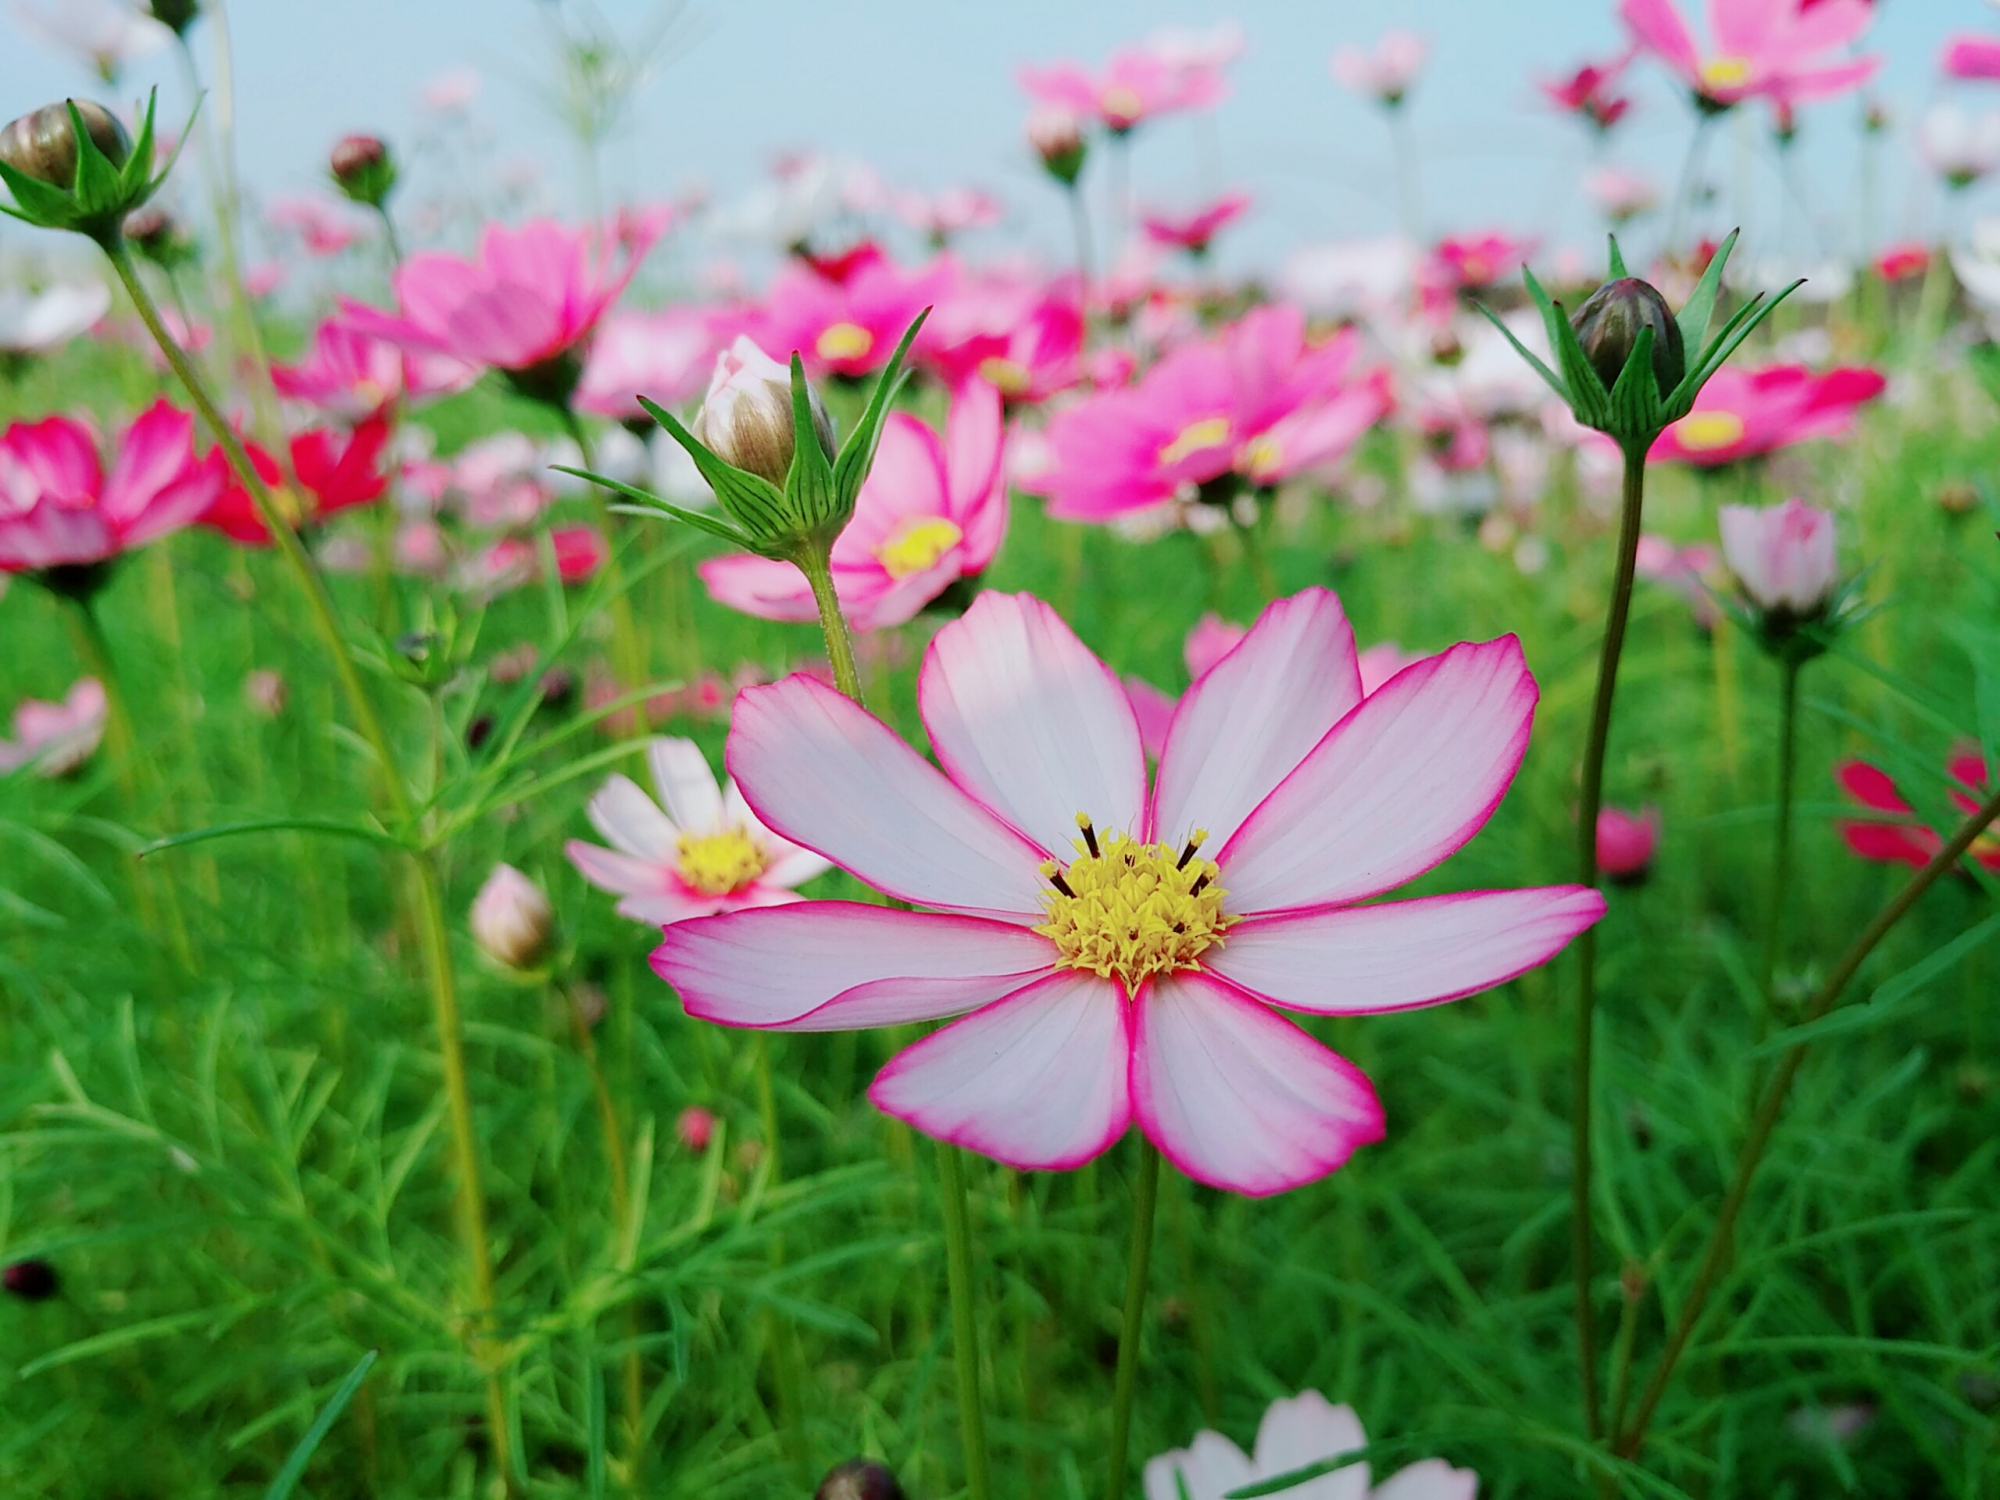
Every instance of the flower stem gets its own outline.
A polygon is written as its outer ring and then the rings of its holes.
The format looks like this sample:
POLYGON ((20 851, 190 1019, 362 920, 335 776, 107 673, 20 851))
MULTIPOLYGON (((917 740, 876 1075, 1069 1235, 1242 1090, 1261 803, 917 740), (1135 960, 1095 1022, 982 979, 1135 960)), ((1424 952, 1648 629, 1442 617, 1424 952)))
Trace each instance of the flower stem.
POLYGON ((971 1253, 969 1218, 961 1152, 957 1146, 940 1140, 937 1145, 946 1242, 955 1367, 968 1500, 988 1500, 990 1489, 979 1372, 980 1352, 975 1311, 971 1294, 971 1253))
POLYGON ((1084 303, 1086 307, 1094 276, 1092 243, 1087 202, 1079 185, 1073 182, 1064 189, 1069 202, 1072 229, 1084 303))
POLYGON ((1789 874, 1793 793, 1796 753, 1796 708, 1800 663, 1788 660, 1781 663, 1780 726, 1776 821, 1769 898, 1770 908, 1759 988, 1769 1017, 1773 996, 1773 987, 1781 950, 1783 922, 1789 874))
MULTIPOLYGON (((607 550, 606 575, 609 586, 614 667, 624 687, 636 689, 650 682, 650 664, 636 626, 630 594, 624 583, 623 567, 613 543, 615 535, 614 520, 603 490, 593 484, 590 491, 596 506, 596 516, 607 550)), ((556 406, 559 416, 579 452, 581 467, 588 470, 594 467, 594 456, 589 436, 575 410, 565 401, 556 406)), ((642 733, 648 728, 648 705, 642 700, 631 708, 642 733)), ((560 575, 550 577, 550 587, 561 590, 560 575)), ((553 558, 544 565, 553 570, 553 558)))
MULTIPOLYGON (((1597 1374, 1597 1329, 1592 1284, 1592 1133, 1596 934, 1596 927, 1586 928, 1577 940, 1580 984, 1573 1057, 1572 1142, 1573 1250, 1579 1371, 1587 1428, 1593 1439, 1601 1434, 1602 1416, 1597 1374)), ((1603 773, 1617 674, 1632 597, 1644 491, 1646 445, 1628 444, 1624 454, 1623 495, 1616 567, 1583 766, 1579 818, 1580 884, 1595 887, 1598 879, 1596 829, 1602 802, 1603 773)))
MULTIPOLYGON (((1629 1429, 1616 1440, 1615 1452, 1630 1459, 1640 1451, 1648 1425, 1697 1326, 1731 1250, 1734 1229, 1756 1171, 1810 1042, 1801 1041, 1788 1050, 1766 1088, 1745 1140, 1693 1282, 1629 1429)), ((1826 1016, 1881 939, 1943 875, 1954 870, 1975 840, 2000 817, 2000 790, 1995 791, 1853 942, 1814 997, 1806 1018, 1808 1023, 1826 1016)))
POLYGON ((1107 1500, 1123 1500, 1126 1490, 1130 1427, 1159 1181, 1161 1157, 1156 1145, 1141 1136, 1138 1174, 1134 1186, 1133 1222, 1114 1393, 1113 1422, 1107 1500))
POLYGON ((839 602, 831 573, 829 544, 815 544, 802 549, 794 559, 808 580, 818 611, 836 687, 843 694, 858 704, 864 702, 849 629, 839 602))

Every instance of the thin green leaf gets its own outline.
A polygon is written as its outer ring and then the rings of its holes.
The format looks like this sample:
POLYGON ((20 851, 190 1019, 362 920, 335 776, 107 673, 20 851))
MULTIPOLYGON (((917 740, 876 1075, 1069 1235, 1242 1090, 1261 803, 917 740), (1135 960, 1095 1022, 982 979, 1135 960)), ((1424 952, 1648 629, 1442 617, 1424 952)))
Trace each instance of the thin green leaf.
POLYGON ((1995 916, 1966 932, 1878 987, 1866 1001, 1845 1005, 1818 1019, 1784 1030, 1748 1050, 1745 1057, 1755 1057, 1851 1031, 1869 1028, 1892 1018, 1903 1001, 1920 992, 1957 963, 2000 932, 2000 916, 1995 916))
POLYGON ((385 830, 339 820, 307 817, 280 817, 243 820, 161 837, 141 846, 136 853, 140 859, 171 849, 224 838, 265 832, 298 831, 352 839, 390 848, 407 849, 407 844, 385 830))
POLYGON ((765 479, 738 469, 718 457, 696 438, 672 414, 642 395, 639 404, 686 450, 726 511, 751 533, 778 536, 787 530, 787 513, 783 495, 765 479))
POLYGON ((1483 303, 1475 302, 1474 306, 1497 328, 1521 357, 1531 365, 1557 395, 1567 403, 1570 399, 1569 392, 1558 375, 1534 353, 1527 348, 1501 318, 1483 303))
POLYGON ((378 1356, 376 1350, 368 1350, 336 1389, 313 1423, 293 1449, 286 1462, 265 1493, 265 1500, 287 1500, 299 1482, 312 1455, 361 1385, 378 1356))
POLYGON ((1609 245, 1609 274, 1612 279, 1625 279, 1630 275, 1620 249, 1615 233, 1607 234, 1609 245))
POLYGON ((878 382, 860 421, 841 448, 834 464, 834 485, 840 496, 851 497, 857 494, 873 464, 876 447, 889 404, 902 383, 904 358, 932 309, 925 307, 905 332, 878 382))
POLYGON ((812 411, 811 394, 798 351, 792 351, 790 367, 790 390, 794 428, 794 450, 785 488, 788 507, 800 528, 809 530, 835 517, 840 510, 833 466, 820 445, 812 411))
POLYGON ((1676 321, 1682 332, 1684 348, 1691 352, 1704 347, 1726 264, 1738 239, 1741 230, 1732 230, 1714 255, 1692 294, 1677 316, 1676 321))
POLYGON ((610 507, 614 512, 654 518, 665 516, 685 523, 745 550, 760 551, 758 544, 746 534, 713 517, 676 505, 648 492, 594 472, 564 465, 552 465, 554 469, 594 483, 639 502, 635 505, 610 507))

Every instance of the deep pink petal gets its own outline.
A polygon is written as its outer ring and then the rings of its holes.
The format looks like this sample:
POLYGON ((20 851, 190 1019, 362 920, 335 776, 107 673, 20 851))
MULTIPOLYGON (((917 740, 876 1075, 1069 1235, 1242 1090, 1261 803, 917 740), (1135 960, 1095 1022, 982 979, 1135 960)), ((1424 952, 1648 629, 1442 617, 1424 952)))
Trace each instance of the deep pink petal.
POLYGON ((1621 0, 1619 14, 1637 43, 1646 50, 1653 52, 1677 72, 1690 79, 1698 77, 1700 60, 1696 45, 1685 24, 1670 0, 1621 0))

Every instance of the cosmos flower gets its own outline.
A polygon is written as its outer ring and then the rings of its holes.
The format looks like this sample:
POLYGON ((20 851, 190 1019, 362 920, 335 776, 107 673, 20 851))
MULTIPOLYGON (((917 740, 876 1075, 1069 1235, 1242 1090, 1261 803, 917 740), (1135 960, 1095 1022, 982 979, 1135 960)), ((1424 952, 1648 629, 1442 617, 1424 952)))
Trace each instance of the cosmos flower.
POLYGON ((937 262, 918 271, 907 271, 877 252, 849 269, 840 281, 795 265, 786 267, 774 280, 766 303, 747 331, 758 346, 773 353, 782 365, 797 350, 811 374, 865 375, 886 365, 907 328, 923 309, 937 301, 951 273, 947 264, 937 262))
POLYGON ((411 352, 390 341, 368 335, 337 316, 320 323, 305 359, 295 366, 273 365, 273 383, 282 396, 314 407, 339 420, 357 423, 396 403, 411 403, 461 390, 478 378, 478 367, 445 354, 411 352))
POLYGON ((92 328, 111 307, 110 289, 100 282, 53 285, 36 294, 17 287, 0 288, 0 354, 37 354, 49 352, 92 328))
POLYGON ((1322 1177, 1384 1131, 1381 1109, 1365 1076, 1278 1013, 1354 1014, 1412 1008, 1478 992, 1545 961, 1604 911, 1600 894, 1576 887, 1480 892, 1360 905, 1440 863, 1483 827, 1519 768, 1537 695, 1515 638, 1461 645, 1404 671, 1364 702, 1350 629, 1333 594, 1313 589, 1271 605, 1243 641, 1194 685, 1177 710, 1150 790, 1138 727, 1118 680, 1045 604, 1027 595, 984 594, 933 639, 919 676, 918 704, 940 771, 852 701, 805 675, 742 693, 735 710, 727 762, 764 824, 920 911, 829 901, 702 919, 669 928, 653 962, 693 1016, 743 1027, 838 1030, 961 1017, 892 1058, 869 1090, 875 1105, 926 1132, 1026 1169, 1072 1168, 1098 1155, 1135 1123, 1190 1178, 1248 1194, 1274 1193, 1322 1177))
POLYGON ((605 318, 594 338, 574 400, 578 410, 619 420, 638 420, 646 415, 637 398, 642 395, 664 407, 676 408, 702 395, 720 343, 714 317, 707 309, 683 305, 645 313, 613 312, 605 318))
POLYGON ((1247 193, 1232 192, 1199 209, 1187 213, 1175 214, 1155 210, 1141 216, 1141 228, 1148 238, 1161 245, 1180 248, 1196 255, 1206 254, 1217 232, 1243 215, 1250 208, 1251 198, 1247 193))
POLYGON ((1792 105, 1827 99, 1867 82, 1879 68, 1881 57, 1848 58, 1840 51, 1866 31, 1875 14, 1868 0, 1707 0, 1713 50, 1704 51, 1671 0, 1622 0, 1618 10, 1638 50, 1651 54, 1671 71, 1707 110, 1726 109, 1748 98, 1761 97, 1792 105))
POLYGON ((1218 36, 1189 47, 1187 33, 1169 33, 1148 43, 1115 51, 1101 73, 1095 73, 1072 60, 1020 69, 1017 76, 1023 87, 1039 105, 1062 107, 1083 118, 1094 118, 1110 131, 1122 135, 1146 120, 1174 112, 1214 108, 1227 96, 1226 67, 1240 49, 1240 38, 1218 36))
POLYGON ((89 64, 106 83, 115 83, 128 63, 172 41, 171 31, 133 6, 112 0, 18 0, 13 9, 21 27, 46 43, 89 64))
MULTIPOLYGON (((392 429, 387 417, 377 414, 347 433, 315 427, 293 435, 288 444, 292 472, 299 484, 296 492, 283 485, 284 473, 274 458, 255 442, 245 442, 246 453, 278 505, 295 525, 322 523, 333 514, 378 500, 389 486, 385 460, 392 429)), ((199 523, 247 546, 269 546, 272 540, 247 490, 232 474, 216 501, 199 518, 199 523)))
POLYGON ((1810 439, 1843 437, 1851 429, 1860 406, 1882 394, 1887 382, 1879 372, 1865 367, 1840 367, 1816 375, 1800 365, 1779 365, 1756 369, 1725 365, 1702 387, 1689 414, 1667 427, 1649 452, 1649 462, 1683 462, 1709 467, 1763 455, 1810 439))
POLYGON ((16 705, 12 723, 14 739, 0 741, 0 776, 32 765, 43 777, 60 777, 78 768, 96 749, 104 733, 108 702, 103 684, 96 678, 82 678, 75 683, 59 704, 26 698, 16 705))
POLYGON ((1718 510, 1723 557, 1745 595, 1760 611, 1807 619, 1822 613, 1840 584, 1834 516, 1795 497, 1779 505, 1764 507, 1725 505, 1718 510))
POLYGON ((1962 33, 1949 38, 1940 60, 1940 69, 1946 76, 1963 80, 2000 80, 2000 38, 1972 33, 1962 33))
POLYGON ((691 740, 661 737, 649 742, 646 753, 659 804, 623 775, 613 775, 587 805, 589 820, 611 849, 582 840, 569 840, 564 850, 587 882, 620 896, 618 915, 662 927, 688 918, 799 902, 794 888, 831 867, 827 860, 770 832, 750 810, 732 779, 719 789, 700 748, 691 740))
MULTIPOLYGON (((1918 822, 1918 815, 1884 770, 1861 760, 1847 760, 1835 767, 1835 778, 1843 790, 1866 810, 1888 816, 1845 819, 1838 825, 1843 838, 1854 853, 1864 859, 1924 867, 1943 845, 1943 837, 1918 822)), ((1966 814, 1974 812, 1991 790, 1991 768, 1976 746, 1960 746, 1948 758, 1946 770, 1954 785, 1948 795, 1952 805, 1966 814)), ((1973 843, 1967 856, 1986 869, 2000 874, 2000 839, 1990 830, 1973 843)))
MULTIPOLYGON (((1211 1430, 1199 1431, 1188 1448, 1173 1450, 1150 1459, 1144 1470, 1145 1500, 1222 1500, 1227 1493, 1367 1446, 1365 1431, 1351 1406, 1334 1406, 1315 1389, 1273 1402, 1261 1420, 1252 1455, 1246 1455, 1229 1439, 1211 1430)), ((1436 1458, 1410 1464, 1371 1489, 1371 1466, 1359 1461, 1283 1492, 1291 1500, 1475 1500, 1478 1476, 1436 1458)))
POLYGON ((992 271, 973 272, 957 266, 913 346, 912 361, 952 389, 975 376, 996 388, 1009 403, 1034 404, 1082 380, 1085 321, 1081 291, 1074 276, 1047 280, 1034 276, 992 271))
POLYGON ((1582 65, 1565 78, 1540 83, 1541 92, 1558 108, 1586 120, 1600 132, 1608 131, 1620 121, 1631 108, 1630 97, 1617 91, 1633 55, 1629 50, 1607 63, 1582 65))
MULTIPOLYGON (((460 586, 478 598, 488 598, 535 581, 545 576, 545 558, 542 544, 533 537, 511 536, 492 542, 467 562, 457 578, 460 586)), ((586 581, 603 567, 611 552, 602 534, 592 525, 553 526, 547 533, 559 580, 566 585, 586 581)))
POLYGON ((1371 47, 1344 45, 1336 50, 1329 63, 1329 72, 1344 88, 1369 96, 1388 108, 1400 105, 1421 71, 1428 54, 1428 43, 1424 37, 1406 29, 1393 29, 1382 34, 1371 47))

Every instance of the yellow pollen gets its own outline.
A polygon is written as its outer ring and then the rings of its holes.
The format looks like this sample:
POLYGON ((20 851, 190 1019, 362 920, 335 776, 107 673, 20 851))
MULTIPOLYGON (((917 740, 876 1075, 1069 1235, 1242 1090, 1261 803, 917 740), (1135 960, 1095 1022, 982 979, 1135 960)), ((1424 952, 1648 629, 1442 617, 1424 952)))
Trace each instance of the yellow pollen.
POLYGON ((1136 91, 1127 86, 1117 85, 1106 90, 1100 98, 1100 111, 1108 122, 1128 126, 1136 122, 1143 116, 1145 109, 1144 101, 1136 91))
POLYGON ((1737 89, 1745 85, 1751 77, 1752 65, 1748 58, 1738 55, 1726 55, 1711 59, 1702 64, 1699 71, 1702 84, 1711 91, 1737 89))
POLYGON ((1173 441, 1159 449, 1158 460, 1163 465, 1175 465, 1194 454, 1221 446, 1229 440, 1232 425, 1227 417, 1217 416, 1196 421, 1183 428, 1173 441))
POLYGON ((726 895, 747 886, 766 871, 768 860, 763 850, 739 824, 717 833, 705 834, 682 833, 678 841, 679 875, 688 886, 706 896, 726 895))
POLYGON ((1000 357, 990 357, 981 361, 977 368, 978 374, 1004 396, 1018 397, 1026 394, 1032 386, 1031 372, 1017 361, 1000 357))
POLYGON ((829 326, 818 335, 815 345, 818 355, 825 360, 846 360, 866 357, 874 342, 874 335, 868 330, 854 323, 842 321, 829 326))
POLYGON ((1730 447, 1740 442, 1745 434, 1745 423, 1735 413, 1724 411, 1693 412, 1674 426, 1682 447, 1695 452, 1710 452, 1730 447))
POLYGON ((379 383, 371 379, 364 378, 355 386, 355 394, 362 403, 370 407, 378 407, 388 399, 390 393, 379 383))
POLYGON ((1242 459, 1242 466, 1252 478, 1260 481, 1270 478, 1280 470, 1283 462, 1283 449, 1279 441, 1267 433, 1252 439, 1245 447, 1242 459))
POLYGON ((269 487, 274 509, 285 522, 295 529, 312 514, 312 509, 306 497, 289 485, 280 484, 269 487))
POLYGON ((934 567, 943 555, 964 537, 961 528, 949 519, 933 516, 909 518, 876 549, 876 556, 893 579, 898 580, 934 567))
POLYGON ((1054 888, 1044 894, 1048 919, 1033 930, 1051 939, 1058 951, 1057 965, 1118 979, 1128 997, 1153 976, 1198 967, 1203 952, 1223 942, 1223 934, 1237 919, 1222 912, 1218 865, 1193 854, 1206 835, 1199 830, 1179 853, 1164 844, 1142 844, 1119 832, 1099 838, 1086 820, 1078 815, 1085 837, 1075 842, 1076 857, 1060 869, 1052 859, 1040 868, 1054 888))

